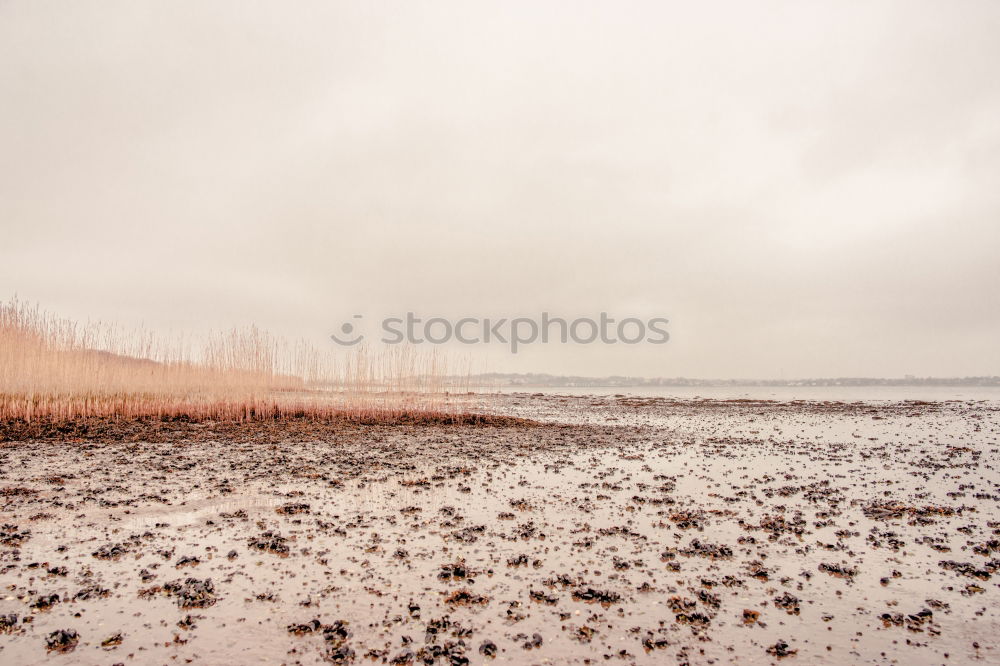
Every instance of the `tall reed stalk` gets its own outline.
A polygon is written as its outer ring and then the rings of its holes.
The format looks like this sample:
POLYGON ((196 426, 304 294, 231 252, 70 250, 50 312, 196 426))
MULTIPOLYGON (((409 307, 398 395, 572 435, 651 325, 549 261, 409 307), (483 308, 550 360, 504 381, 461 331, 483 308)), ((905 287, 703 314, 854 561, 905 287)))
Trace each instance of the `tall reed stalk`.
POLYGON ((397 419, 401 414, 446 412, 456 407, 445 391, 446 366, 437 354, 420 354, 409 348, 390 348, 379 353, 363 348, 344 356, 301 342, 290 343, 252 327, 215 335, 200 343, 180 337, 173 338, 101 324, 80 324, 52 316, 36 307, 16 301, 0 304, 0 420, 68 420, 91 417, 138 418, 185 418, 193 420, 245 420, 295 417, 318 418, 346 417, 376 421, 397 419))

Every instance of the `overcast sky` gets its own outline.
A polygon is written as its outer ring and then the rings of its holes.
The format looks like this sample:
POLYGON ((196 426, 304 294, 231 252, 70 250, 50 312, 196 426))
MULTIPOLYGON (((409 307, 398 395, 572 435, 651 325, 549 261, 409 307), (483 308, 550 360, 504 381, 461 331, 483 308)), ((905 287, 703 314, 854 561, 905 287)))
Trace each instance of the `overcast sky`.
POLYGON ((17 295, 61 314, 176 330, 201 330, 249 323, 321 343, 353 313, 370 320, 411 311, 427 316, 532 317, 544 310, 566 316, 667 316, 672 341, 665 345, 535 345, 514 356, 499 347, 466 349, 498 371, 713 377, 1000 375, 1000 2, 537 2, 46 2, 0 2, 0 299, 17 295))

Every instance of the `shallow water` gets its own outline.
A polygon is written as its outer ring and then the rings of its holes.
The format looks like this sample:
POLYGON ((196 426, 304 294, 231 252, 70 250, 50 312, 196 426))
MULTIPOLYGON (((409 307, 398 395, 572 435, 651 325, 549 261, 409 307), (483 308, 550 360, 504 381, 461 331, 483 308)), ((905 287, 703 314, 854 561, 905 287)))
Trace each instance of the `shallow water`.
POLYGON ((631 386, 613 387, 501 387, 498 392, 506 395, 519 393, 551 395, 583 396, 590 395, 604 397, 619 395, 687 400, 707 399, 720 400, 746 399, 788 401, 798 400, 815 401, 836 401, 897 402, 907 400, 946 401, 1000 401, 1000 386, 754 386, 734 386, 679 387, 631 386))

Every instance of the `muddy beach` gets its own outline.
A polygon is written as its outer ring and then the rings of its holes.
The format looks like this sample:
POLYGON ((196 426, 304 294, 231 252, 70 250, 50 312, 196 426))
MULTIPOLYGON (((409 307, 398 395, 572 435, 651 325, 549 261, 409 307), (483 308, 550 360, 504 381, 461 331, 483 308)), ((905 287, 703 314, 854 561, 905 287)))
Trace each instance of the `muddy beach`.
POLYGON ((989 402, 787 402, 682 400, 515 394, 501 398, 500 412, 536 422, 496 420, 478 424, 339 425, 322 428, 177 423, 57 432, 20 433, 0 449, 0 662, 12 664, 330 663, 451 664, 513 663, 866 663, 955 664, 1000 662, 1000 496, 998 404, 989 402))

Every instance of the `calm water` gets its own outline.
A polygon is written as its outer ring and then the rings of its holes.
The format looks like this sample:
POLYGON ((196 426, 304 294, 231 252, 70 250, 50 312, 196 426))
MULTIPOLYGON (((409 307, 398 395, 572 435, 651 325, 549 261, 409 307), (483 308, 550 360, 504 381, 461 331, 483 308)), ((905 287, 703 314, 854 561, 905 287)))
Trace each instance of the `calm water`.
POLYGON ((936 386, 914 387, 874 386, 784 387, 733 386, 729 387, 502 387, 499 392, 506 393, 522 392, 572 395, 617 395, 690 399, 700 398, 723 399, 762 399, 783 401, 794 400, 829 401, 889 401, 912 400, 940 401, 947 400, 974 401, 980 400, 1000 401, 1000 387, 940 387, 936 386))

